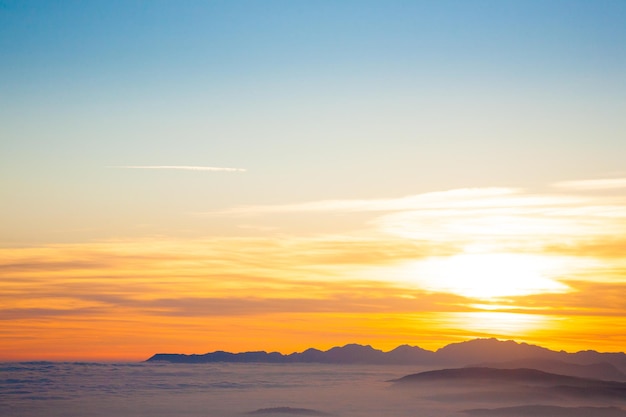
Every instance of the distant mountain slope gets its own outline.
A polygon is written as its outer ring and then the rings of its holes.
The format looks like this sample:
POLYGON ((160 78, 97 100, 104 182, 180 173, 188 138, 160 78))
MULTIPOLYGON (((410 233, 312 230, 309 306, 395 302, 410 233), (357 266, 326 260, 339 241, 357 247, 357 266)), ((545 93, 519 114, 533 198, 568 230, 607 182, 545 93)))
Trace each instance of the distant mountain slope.
POLYGON ((268 408, 258 409, 254 411, 249 412, 246 414, 253 415, 262 415, 270 417, 274 415, 309 416, 330 416, 331 414, 324 412, 316 410, 304 408, 282 407, 275 407, 273 408, 268 408))
POLYGON ((488 362, 469 365, 472 367, 485 367, 505 369, 530 368, 557 374, 587 378, 614 381, 626 381, 626 374, 620 371, 614 366, 606 362, 583 365, 556 360, 531 358, 525 358, 516 360, 503 362, 488 362))
POLYGON ((408 375, 393 381, 395 388, 406 388, 418 393, 432 392, 432 397, 441 400, 459 400, 459 393, 469 398, 492 403, 504 400, 543 402, 564 401, 590 401, 603 404, 626 403, 626 383, 574 377, 549 373, 533 369, 458 368, 424 372, 408 375))
POLYGON ((534 369, 502 369, 482 367, 467 367, 463 368, 444 369, 417 373, 408 375, 393 381, 398 384, 419 383, 426 382, 464 383, 468 381, 475 382, 485 381, 491 383, 505 384, 510 383, 521 383, 530 385, 580 387, 592 388, 596 387, 609 388, 623 391, 626 399, 626 383, 568 376, 550 373, 534 369))
POLYGON ((623 374, 626 373, 626 353, 600 353, 593 351, 584 351, 576 353, 559 352, 533 345, 511 341, 500 341, 496 339, 476 339, 469 341, 447 345, 435 352, 426 350, 419 347, 404 345, 388 352, 375 349, 370 346, 351 344, 323 351, 311 348, 302 352, 286 355, 276 352, 257 351, 253 352, 233 353, 218 351, 212 353, 187 355, 183 354, 159 353, 151 357, 147 361, 163 361, 177 363, 243 362, 284 363, 377 364, 394 364, 456 367, 484 363, 494 364, 503 363, 492 367, 504 368, 517 366, 507 366, 506 362, 529 360, 529 366, 520 366, 579 376, 592 376, 607 379, 624 380, 623 374), (560 372, 569 365, 562 365, 550 364, 546 361, 556 361, 571 365, 590 366, 586 370, 582 368, 570 367, 568 372, 560 372))
POLYGON ((567 407, 544 405, 530 405, 526 406, 507 407, 491 409, 473 409, 465 411, 468 415, 482 417, 535 417, 539 416, 562 417, 626 417, 626 411, 617 407, 567 407))

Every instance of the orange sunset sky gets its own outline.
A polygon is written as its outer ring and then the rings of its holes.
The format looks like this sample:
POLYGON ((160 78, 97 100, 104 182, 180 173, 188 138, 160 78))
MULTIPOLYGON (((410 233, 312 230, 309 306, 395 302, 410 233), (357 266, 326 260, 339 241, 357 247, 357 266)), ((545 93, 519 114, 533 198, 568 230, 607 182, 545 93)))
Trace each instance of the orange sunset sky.
POLYGON ((607 1, 442 1, 318 1, 1 2, 0 20, 0 360, 142 360, 158 352, 194 353, 259 350, 291 352, 357 342, 387 351, 403 343, 430 349, 478 337, 513 339, 560 350, 626 351, 626 25, 626 3, 607 1))

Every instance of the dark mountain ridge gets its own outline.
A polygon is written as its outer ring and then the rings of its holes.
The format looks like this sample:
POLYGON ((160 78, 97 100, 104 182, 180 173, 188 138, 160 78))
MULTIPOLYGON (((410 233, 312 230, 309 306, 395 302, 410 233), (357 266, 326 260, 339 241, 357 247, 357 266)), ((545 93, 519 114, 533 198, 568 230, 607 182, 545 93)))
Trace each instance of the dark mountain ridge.
POLYGON ((535 417, 540 416, 563 417, 626 417, 626 411, 617 407, 566 407, 550 405, 529 405, 527 406, 521 406, 507 407, 492 409, 476 409, 464 410, 465 413, 473 416, 488 417, 535 417))
POLYGON ((521 368, 517 369, 502 369, 482 367, 468 367, 464 368, 459 368, 445 369, 429 371, 408 375, 390 382, 401 384, 410 383, 427 382, 431 383, 436 381, 448 383, 465 383, 465 381, 479 381, 483 380, 492 383, 504 383, 511 382, 527 384, 546 385, 553 385, 575 387, 597 387, 618 389, 623 392, 626 399, 626 383, 613 381, 605 381, 593 379, 568 376, 550 373, 534 369, 521 368))
POLYGON ((609 363, 605 362, 581 365, 558 360, 530 358, 524 358, 511 361, 495 362, 486 362, 470 365, 474 367, 485 367, 503 369, 515 369, 522 368, 539 369, 543 371, 558 374, 587 378, 621 381, 626 381, 626 374, 622 373, 614 366, 609 363))
POLYGON ((416 346, 403 345, 387 352, 375 349, 368 345, 349 344, 341 347, 334 347, 326 351, 311 348, 299 353, 285 354, 261 351, 234 353, 219 351, 203 354, 181 354, 159 353, 146 360, 150 362, 161 361, 176 363, 203 363, 224 362, 247 363, 307 363, 352 364, 416 365, 425 366, 465 366, 486 363, 491 367, 500 368, 513 367, 511 363, 524 360, 534 361, 538 364, 552 362, 552 368, 558 368, 559 373, 577 376, 617 380, 626 380, 626 353, 601 353, 589 350, 573 353, 551 350, 538 346, 512 341, 502 341, 495 339, 475 339, 469 341, 451 344, 435 351, 426 350, 416 346))
POLYGON ((568 376, 550 373, 534 369, 501 369, 477 367, 466 367, 429 371, 408 375, 392 381, 394 387, 411 389, 411 392, 423 393, 430 392, 431 398, 442 400, 451 400, 463 395, 475 401, 494 403, 505 400, 509 402, 526 403, 533 401, 552 403, 563 401, 574 403, 581 401, 593 404, 624 404, 626 400, 626 383, 568 376))

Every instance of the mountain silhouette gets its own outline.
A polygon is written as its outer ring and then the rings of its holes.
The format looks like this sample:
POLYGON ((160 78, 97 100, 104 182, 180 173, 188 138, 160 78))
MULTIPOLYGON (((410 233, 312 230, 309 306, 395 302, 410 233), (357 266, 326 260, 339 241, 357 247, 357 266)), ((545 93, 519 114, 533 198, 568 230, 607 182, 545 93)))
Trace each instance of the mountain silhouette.
POLYGON ((340 347, 334 347, 325 351, 311 348, 299 353, 285 354, 260 351, 233 353, 219 351, 203 354, 195 354, 157 353, 146 361, 163 361, 177 363, 201 363, 224 362, 247 363, 308 363, 353 364, 417 365, 435 367, 460 367, 486 363, 493 368, 533 368, 551 371, 572 376, 579 376, 610 380, 626 380, 626 353, 600 353, 590 350, 573 353, 552 350, 538 346, 512 341, 502 341, 493 339, 477 339, 448 345, 434 352, 415 346, 402 345, 388 352, 384 352, 368 345, 350 344, 340 347))
POLYGON ((274 407, 272 408, 264 408, 253 411, 245 413, 251 415, 264 415, 268 416, 277 415, 286 415, 309 416, 330 416, 331 414, 317 410, 304 408, 282 407, 274 407))
POLYGON ((568 376, 550 373, 534 369, 521 368, 517 369, 502 369, 483 367, 468 367, 462 368, 444 369, 411 374, 395 380, 391 381, 397 384, 417 383, 426 382, 464 383, 466 381, 486 381, 492 383, 508 383, 512 381, 516 383, 522 383, 526 385, 553 385, 563 387, 598 387, 615 389, 623 392, 626 399, 626 383, 568 376))
POLYGON ((606 362, 583 365, 556 360, 536 358, 527 358, 509 361, 499 362, 486 362, 470 365, 472 367, 486 367, 504 369, 515 369, 522 368, 539 369, 543 371, 558 374, 584 378, 622 381, 626 381, 626 374, 620 371, 614 366, 606 362))
POLYGON ((525 357, 553 359, 555 352, 545 348, 524 343, 518 343, 512 340, 504 341, 500 341, 496 339, 477 339, 469 341, 450 344, 437 350, 437 358, 444 363, 451 365, 474 363, 489 360, 493 362, 508 361, 525 357))
POLYGON ((341 364, 426 364, 431 362, 434 357, 435 353, 418 347, 401 346, 389 352, 378 350, 368 345, 349 344, 341 347, 334 347, 326 351, 310 348, 300 353, 294 353, 286 355, 276 352, 269 353, 262 351, 258 351, 238 353, 232 353, 221 351, 203 354, 194 354, 158 353, 149 358, 147 362, 162 361, 176 363, 206 363, 219 362, 252 363, 256 362, 267 363, 318 363, 341 364))
POLYGON ((568 407, 545 405, 530 405, 524 406, 505 407, 492 409, 475 409, 465 410, 464 412, 472 416, 485 417, 535 417, 540 416, 563 417, 626 417, 626 411, 617 407, 568 407))
POLYGON ((462 399, 492 403, 505 401, 518 403, 567 401, 572 402, 584 401, 603 404, 610 403, 626 403, 626 383, 560 375, 533 369, 502 369, 478 367, 474 368, 457 368, 429 371, 408 375, 392 381, 394 388, 403 388, 420 395, 426 394, 432 399, 443 401, 458 401, 462 399))

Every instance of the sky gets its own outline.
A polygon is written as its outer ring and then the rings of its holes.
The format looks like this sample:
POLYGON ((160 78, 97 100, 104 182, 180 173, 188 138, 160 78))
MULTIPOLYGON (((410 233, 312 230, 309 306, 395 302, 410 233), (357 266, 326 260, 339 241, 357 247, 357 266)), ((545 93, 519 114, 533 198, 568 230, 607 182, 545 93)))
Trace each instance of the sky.
POLYGON ((565 350, 625 351, 626 345, 626 46, 625 1, 184 1, 0 1, 0 360, 142 360, 157 352, 202 353, 216 350, 292 352, 358 342, 386 350, 405 343, 431 349, 477 337, 499 337, 565 350))

